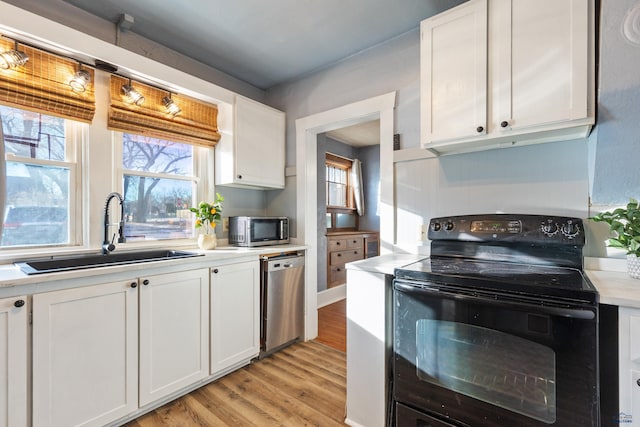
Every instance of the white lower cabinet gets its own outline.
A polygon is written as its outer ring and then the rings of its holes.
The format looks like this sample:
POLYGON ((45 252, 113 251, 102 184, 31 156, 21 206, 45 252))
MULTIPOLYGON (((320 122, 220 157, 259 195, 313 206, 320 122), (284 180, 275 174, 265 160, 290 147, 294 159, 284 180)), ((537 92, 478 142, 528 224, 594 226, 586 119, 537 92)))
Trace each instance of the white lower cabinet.
POLYGON ((619 314, 619 401, 620 405, 619 408, 620 424, 636 426, 640 426, 640 309, 635 308, 619 307, 619 314))
POLYGON ((161 275, 151 275, 110 283, 38 294, 33 296, 33 426, 103 426, 128 415, 142 407, 193 384, 209 375, 209 269, 204 269, 161 275))
POLYGON ((387 421, 389 364, 391 359, 391 323, 390 319, 392 308, 392 275, 363 271, 347 268, 346 302, 347 365, 346 384, 347 390, 346 413, 346 421, 348 425, 374 427, 384 427, 387 421))
POLYGON ((27 385, 27 363, 28 359, 27 348, 27 333, 28 311, 25 296, 11 298, 0 299, 0 427, 26 427, 28 422, 27 411, 28 404, 27 385))
POLYGON ((211 321, 211 374, 218 374, 225 373, 257 356, 260 344, 259 301, 260 286, 259 281, 259 260, 218 266, 211 269, 211 293, 210 297, 211 321))
POLYGON ((137 279, 38 294, 33 297, 33 426, 101 426, 135 411, 138 407, 138 298, 137 279))
POLYGON ((140 366, 140 406, 144 406, 209 376, 209 269, 202 269, 192 271, 155 276, 148 276, 140 279, 140 366))

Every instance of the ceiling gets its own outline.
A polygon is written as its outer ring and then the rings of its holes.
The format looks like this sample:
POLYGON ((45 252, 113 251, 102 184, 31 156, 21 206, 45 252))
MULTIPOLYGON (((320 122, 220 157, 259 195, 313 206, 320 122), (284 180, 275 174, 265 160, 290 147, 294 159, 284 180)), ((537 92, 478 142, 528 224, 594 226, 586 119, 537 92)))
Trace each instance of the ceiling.
POLYGON ((356 147, 361 147, 373 145, 378 145, 380 142, 380 119, 371 121, 327 132, 326 131, 326 136, 343 143, 349 145, 356 147))
POLYGON ((262 89, 292 80, 328 66, 352 55, 409 31, 417 29, 421 20, 461 3, 466 0, 237 0, 233 1, 215 0, 177 0, 169 1, 147 0, 63 0, 68 3, 117 25, 125 13, 134 19, 129 29, 122 26, 122 30, 135 33, 262 89))

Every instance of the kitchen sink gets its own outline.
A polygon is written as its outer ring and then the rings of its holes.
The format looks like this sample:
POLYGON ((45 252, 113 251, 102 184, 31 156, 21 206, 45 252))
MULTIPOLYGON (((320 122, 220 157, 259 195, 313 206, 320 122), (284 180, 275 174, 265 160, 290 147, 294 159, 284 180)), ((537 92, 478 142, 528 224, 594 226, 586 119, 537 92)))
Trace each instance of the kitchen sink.
POLYGON ((18 262, 14 263, 27 275, 67 271, 109 266, 123 265, 156 261, 203 256, 202 254, 192 252, 171 250, 150 250, 146 251, 124 252, 119 253, 78 255, 63 257, 55 257, 30 261, 18 262))

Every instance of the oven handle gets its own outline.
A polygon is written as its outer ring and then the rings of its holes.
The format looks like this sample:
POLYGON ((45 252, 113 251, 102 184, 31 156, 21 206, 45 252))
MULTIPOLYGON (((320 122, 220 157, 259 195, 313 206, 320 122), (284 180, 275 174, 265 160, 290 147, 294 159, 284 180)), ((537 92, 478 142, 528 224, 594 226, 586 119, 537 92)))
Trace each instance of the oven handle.
POLYGON ((563 317, 584 320, 592 320, 596 318, 596 314, 594 310, 590 309, 585 309, 557 307, 520 302, 509 301, 503 298, 499 298, 499 294, 493 293, 494 298, 479 296, 468 295, 446 289, 426 287, 422 285, 418 287, 395 281, 394 288, 399 291, 407 293, 420 294, 440 295, 463 301, 480 302, 491 305, 498 305, 508 308, 535 308, 537 313, 548 314, 563 317))

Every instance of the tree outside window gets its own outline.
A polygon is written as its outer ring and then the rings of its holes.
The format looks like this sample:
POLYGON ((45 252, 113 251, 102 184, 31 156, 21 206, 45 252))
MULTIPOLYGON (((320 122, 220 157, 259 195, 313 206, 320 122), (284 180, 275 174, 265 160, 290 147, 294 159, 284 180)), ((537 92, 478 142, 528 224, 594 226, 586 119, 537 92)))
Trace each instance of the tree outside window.
POLYGON ((193 236, 192 217, 188 209, 192 206, 196 184, 194 173, 194 150, 192 145, 163 140, 132 134, 123 134, 122 146, 123 184, 123 193, 125 201, 125 234, 128 241, 135 240, 189 238, 193 236))
POLYGON ((70 190, 72 176, 75 171, 75 163, 69 160, 72 156, 68 151, 68 146, 66 128, 73 122, 60 118, 0 105, 0 115, 4 147, 7 161, 3 158, 6 169, 6 193, 2 235, 0 246, 4 248, 50 245, 67 245, 72 243, 70 236, 70 220, 72 216, 70 210, 73 194, 70 190))

